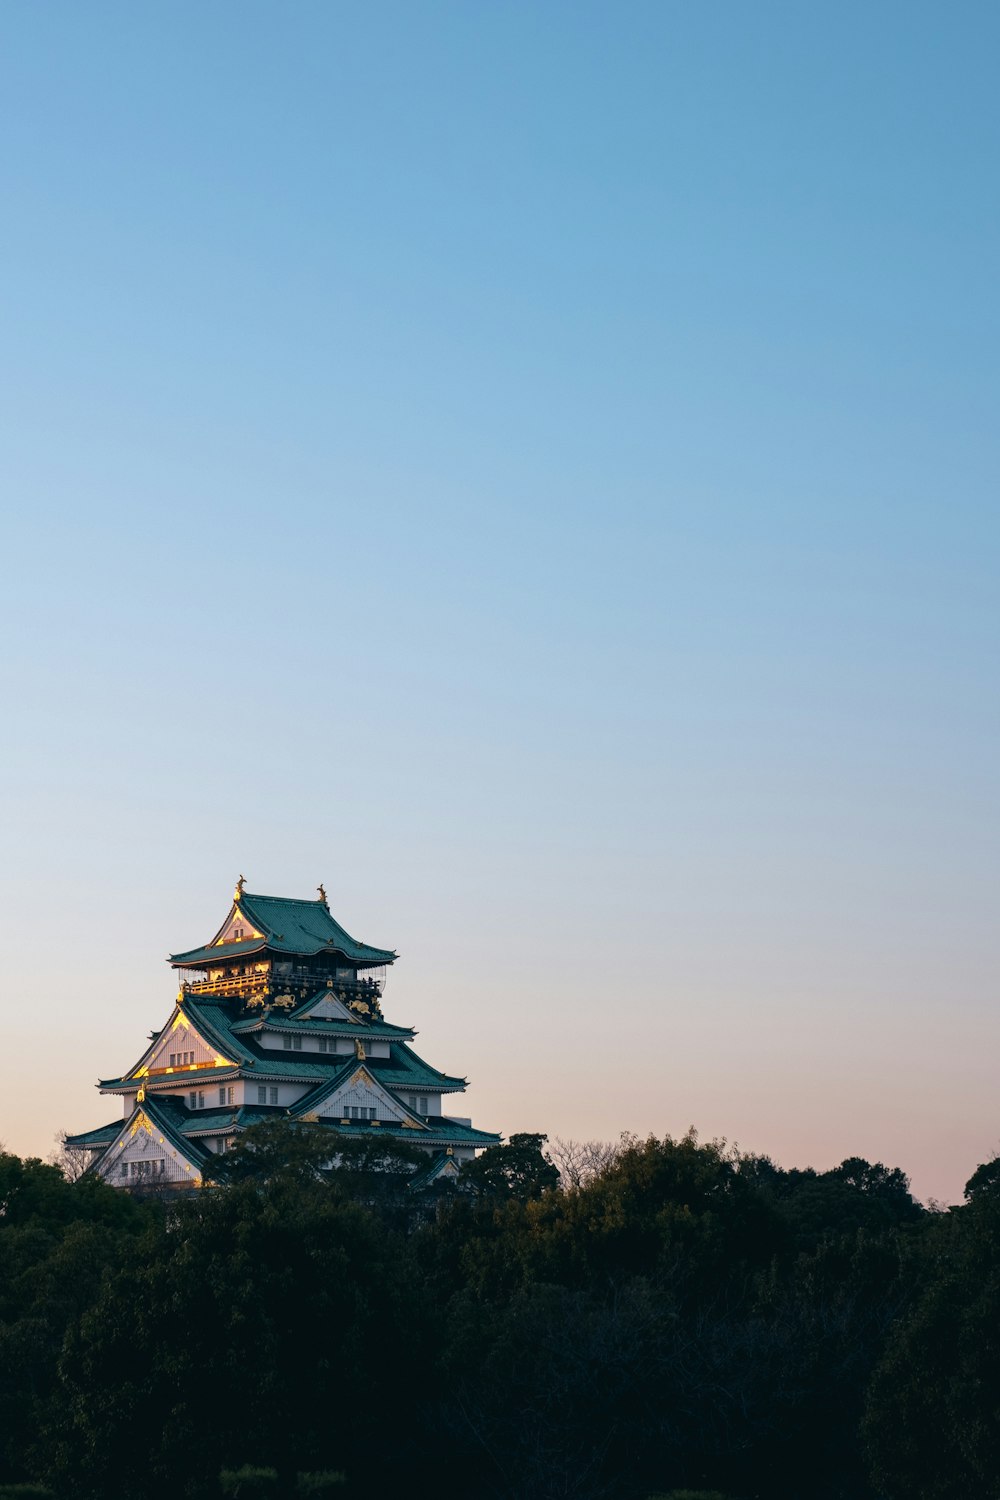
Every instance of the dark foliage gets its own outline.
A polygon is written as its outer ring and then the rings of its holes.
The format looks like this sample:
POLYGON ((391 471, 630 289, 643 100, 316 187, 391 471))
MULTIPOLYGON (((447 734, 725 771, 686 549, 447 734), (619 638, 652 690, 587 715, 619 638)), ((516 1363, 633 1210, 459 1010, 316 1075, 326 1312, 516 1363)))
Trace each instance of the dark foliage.
POLYGON ((989 1163, 970 1179, 967 1205, 943 1215, 922 1211, 900 1172, 851 1158, 832 1172, 790 1171, 694 1138, 621 1142, 598 1167, 562 1190, 539 1135, 524 1135, 483 1154, 459 1190, 419 1197, 406 1186, 414 1158, 387 1141, 344 1151, 340 1171, 326 1171, 329 1137, 272 1127, 249 1136, 219 1166, 219 1184, 194 1195, 141 1202, 88 1178, 70 1184, 56 1168, 0 1155, 0 1486, 45 1486, 59 1500, 210 1500, 223 1494, 451 1494, 495 1500, 642 1500, 664 1494, 776 1500, 1000 1500, 1000 1187, 989 1163))

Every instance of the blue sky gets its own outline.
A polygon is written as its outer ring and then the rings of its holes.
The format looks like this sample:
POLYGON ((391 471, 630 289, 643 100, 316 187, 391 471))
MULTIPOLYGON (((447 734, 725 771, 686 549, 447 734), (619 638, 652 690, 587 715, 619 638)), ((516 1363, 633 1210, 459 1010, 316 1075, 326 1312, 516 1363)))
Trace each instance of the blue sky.
POLYGON ((403 953, 387 994, 390 1017, 417 1024, 430 1061, 471 1075, 468 1109, 483 1127, 585 1137, 688 1127, 820 1167, 855 1152, 905 1167, 920 1192, 950 1199, 1000 1140, 997 1088, 998 441, 998 14, 994 6, 179 4, 8 6, 0 20, 0 484, 2 488, 3 887, 1 1139, 45 1155, 54 1132, 111 1118, 91 1083, 130 1064, 174 994, 163 955, 211 936, 241 870, 252 889, 307 896, 321 879, 348 930, 403 953))

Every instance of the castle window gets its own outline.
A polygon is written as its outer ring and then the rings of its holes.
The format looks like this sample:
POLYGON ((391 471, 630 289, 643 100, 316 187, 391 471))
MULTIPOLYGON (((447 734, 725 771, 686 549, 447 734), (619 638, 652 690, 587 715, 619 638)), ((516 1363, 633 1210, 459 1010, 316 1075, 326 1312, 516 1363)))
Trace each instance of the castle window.
POLYGON ((220 1087, 219 1092, 219 1105, 234 1104, 234 1087, 220 1087))
POLYGON ((320 1053, 327 1053, 328 1039, 324 1037, 319 1038, 318 1046, 320 1053))
POLYGON ((291 1050, 292 1044, 292 1037, 286 1034, 283 1038, 283 1044, 284 1050, 291 1050))
POLYGON ((266 1086, 258 1086, 257 1092, 258 1104, 267 1104, 267 1090, 266 1086))
POLYGON ((294 1036, 292 1040, 294 1049, 297 1050, 302 1050, 302 1036, 294 1036))
POLYGON ((428 1102, 427 1097, 421 1096, 419 1100, 419 1112, 422 1114, 428 1114, 428 1102))
POLYGON ((128 1178, 128 1164, 124 1162, 121 1165, 121 1178, 128 1178))
POLYGON ((270 1090, 270 1102, 273 1106, 278 1104, 278 1088, 273 1086, 270 1090))

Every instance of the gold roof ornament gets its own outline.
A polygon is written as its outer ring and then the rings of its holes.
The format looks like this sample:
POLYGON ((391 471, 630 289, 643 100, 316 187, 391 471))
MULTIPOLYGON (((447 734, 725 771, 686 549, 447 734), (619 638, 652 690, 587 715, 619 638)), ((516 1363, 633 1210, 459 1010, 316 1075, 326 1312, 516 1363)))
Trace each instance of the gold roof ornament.
POLYGON ((146 1090, 145 1081, 138 1087, 136 1098, 137 1103, 143 1103, 146 1098, 146 1090))
POLYGON ((234 889, 234 901, 239 901, 243 895, 245 884, 245 878, 241 873, 234 889))
POLYGON ((317 888, 321 903, 325 906, 327 903, 327 898, 324 885, 321 882, 317 888))
POLYGON ((355 1038, 354 1041, 356 1056, 359 1060, 365 1060, 366 1055, 363 1041, 359 1038, 355 1038))

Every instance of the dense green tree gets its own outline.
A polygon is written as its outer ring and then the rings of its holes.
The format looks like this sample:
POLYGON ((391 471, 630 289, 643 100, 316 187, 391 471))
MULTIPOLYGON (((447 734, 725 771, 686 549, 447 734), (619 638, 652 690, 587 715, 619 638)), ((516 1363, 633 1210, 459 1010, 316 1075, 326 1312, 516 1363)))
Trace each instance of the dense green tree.
POLYGON ((969 1205, 945 1215, 923 1213, 897 1170, 852 1157, 830 1172, 792 1171, 698 1138, 623 1140, 603 1162, 560 1189, 541 1134, 524 1135, 483 1156, 464 1178, 478 1190, 434 1197, 409 1188, 417 1158, 380 1137, 283 1124, 250 1132, 218 1164, 218 1185, 144 1204, 89 1177, 70 1185, 52 1166, 0 1157, 0 1481, 46 1483, 63 1500, 218 1500, 221 1469, 250 1484, 252 1471, 273 1470, 278 1493, 420 1493, 421 1475, 433 1474, 433 1490, 497 1500, 639 1500, 669 1488, 793 1500, 874 1500, 862 1466, 859 1419, 871 1383, 865 1437, 883 1496, 919 1500, 984 1495, 995 1454, 989 1394, 998 1377, 987 1335, 999 1310, 994 1262, 1000 1197, 986 1168, 970 1178, 969 1205), (927 1432, 953 1431, 933 1464, 927 1432))
POLYGON ((967 1201, 977 1200, 990 1196, 1000 1197, 1000 1154, 978 1166, 964 1187, 964 1196, 967 1201))
POLYGON ((887 1500, 997 1500, 1000 1495, 1000 1234, 1000 1197, 992 1186, 992 1173, 973 1174, 969 1205, 951 1212, 934 1225, 923 1249, 921 1288, 910 1311, 890 1331, 885 1351, 872 1380, 864 1426, 865 1441, 876 1489, 887 1500))
POLYGON ((50 1428, 51 1477, 56 1484, 73 1482, 78 1495, 107 1496, 126 1472, 133 1500, 212 1494, 220 1468, 275 1467, 286 1479, 299 1470, 329 1468, 331 1459, 355 1467, 383 1424, 402 1420, 391 1385, 378 1402, 367 1399, 372 1392, 373 1351, 388 1350, 402 1363, 412 1356, 412 1328, 420 1322, 407 1307, 411 1286, 405 1249, 363 1205, 344 1200, 326 1181, 308 1181, 297 1162, 286 1177, 205 1192, 178 1206, 155 1243, 144 1246, 107 1279, 93 1303, 70 1332, 59 1365, 65 1401, 50 1428), (353 1413, 331 1444, 331 1412, 347 1405, 353 1413), (207 1412, 212 1442, 205 1442, 207 1412))
POLYGON ((0 1481, 25 1481, 37 1475, 44 1463, 42 1431, 46 1414, 57 1392, 57 1360, 68 1328, 83 1316, 124 1247, 147 1230, 153 1220, 149 1209, 92 1177, 70 1184, 57 1168, 35 1159, 23 1160, 0 1153, 0 1481))
POLYGON ((470 1186, 486 1198, 497 1200, 513 1199, 524 1202, 556 1187, 559 1181, 559 1169, 548 1159, 543 1149, 548 1136, 538 1133, 515 1133, 506 1143, 489 1147, 474 1161, 467 1164, 462 1173, 463 1184, 470 1186))

